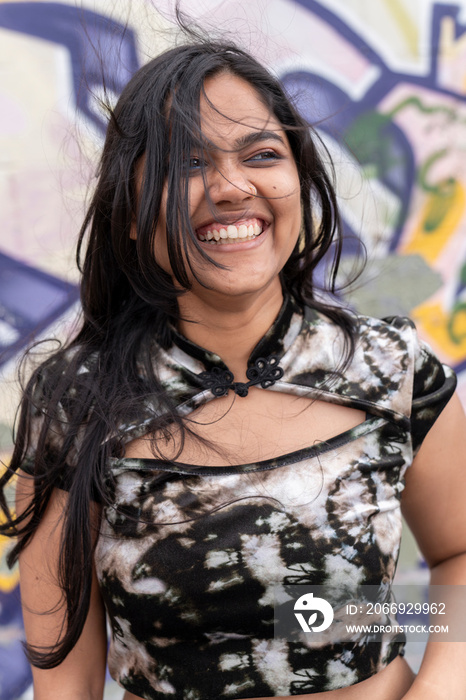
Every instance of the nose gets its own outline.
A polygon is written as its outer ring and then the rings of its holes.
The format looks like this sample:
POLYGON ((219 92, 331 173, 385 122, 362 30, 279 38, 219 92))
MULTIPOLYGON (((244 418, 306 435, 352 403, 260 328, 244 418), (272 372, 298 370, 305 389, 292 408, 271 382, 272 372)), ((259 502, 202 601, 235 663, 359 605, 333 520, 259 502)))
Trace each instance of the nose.
POLYGON ((227 170, 215 170, 210 176, 207 186, 210 197, 215 204, 219 204, 223 202, 240 203, 248 199, 253 199, 257 193, 256 188, 240 168, 230 168, 227 170))

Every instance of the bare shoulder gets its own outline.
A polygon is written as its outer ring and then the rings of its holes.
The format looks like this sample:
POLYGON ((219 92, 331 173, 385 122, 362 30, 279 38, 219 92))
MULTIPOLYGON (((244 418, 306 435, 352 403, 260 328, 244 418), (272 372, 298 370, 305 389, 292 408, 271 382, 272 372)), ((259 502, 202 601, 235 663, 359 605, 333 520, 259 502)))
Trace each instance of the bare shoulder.
MULTIPOLYGON (((32 539, 21 553, 19 559, 22 608, 27 642, 37 648, 51 648, 61 639, 65 617, 65 604, 59 581, 59 554, 61 550, 64 515, 67 506, 68 494, 61 490, 55 489, 46 510, 32 539)), ((86 691, 88 698, 101 698, 105 679, 106 641, 105 615, 96 577, 94 572, 93 577, 89 612, 80 638, 73 649, 59 666, 47 669, 33 668, 34 694, 35 700, 66 700, 86 691)), ((17 509, 22 512, 31 498, 33 479, 23 472, 19 477, 17 492, 17 509)), ((99 516, 98 506, 92 505, 92 518, 97 526, 99 516)))

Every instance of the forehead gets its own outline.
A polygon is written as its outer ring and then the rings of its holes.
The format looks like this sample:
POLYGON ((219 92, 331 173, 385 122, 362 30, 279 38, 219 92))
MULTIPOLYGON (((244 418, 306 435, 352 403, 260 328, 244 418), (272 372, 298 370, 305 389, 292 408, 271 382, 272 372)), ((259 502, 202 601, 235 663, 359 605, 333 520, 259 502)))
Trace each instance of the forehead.
POLYGON ((264 103, 259 94, 251 84, 235 75, 223 73, 206 80, 204 85, 205 95, 201 95, 200 105, 201 127, 204 137, 219 145, 235 140, 239 135, 249 131, 266 130, 284 133, 279 122, 270 110, 264 103))

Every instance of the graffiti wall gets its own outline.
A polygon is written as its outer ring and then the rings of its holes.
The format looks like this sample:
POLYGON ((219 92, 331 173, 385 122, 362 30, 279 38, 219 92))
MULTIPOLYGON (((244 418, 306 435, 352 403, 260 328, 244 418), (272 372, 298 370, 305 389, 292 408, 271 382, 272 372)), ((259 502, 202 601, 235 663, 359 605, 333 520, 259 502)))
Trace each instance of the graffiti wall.
MULTIPOLYGON (((368 263, 357 284, 349 288, 345 297, 362 311, 377 316, 408 314, 440 357, 458 370, 460 395, 466 404, 466 0, 446 2, 430 0, 321 0, 184 0, 182 7, 199 25, 236 40, 275 71, 302 112, 317 128, 334 162, 345 231, 344 270, 351 270, 364 245, 368 263)), ((173 2, 86 0, 74 2, 0 2, 0 209, 2 216, 0 247, 0 457, 8 462, 17 391, 15 380, 18 359, 30 339, 67 334, 77 312, 78 288, 73 253, 85 202, 92 187, 96 156, 102 143, 106 120, 97 98, 103 94, 102 63, 104 59, 107 93, 115 97, 137 67, 172 43, 177 34, 173 24, 173 2)), ((20 647, 22 632, 17 571, 0 565, 0 700, 31 697, 30 675, 20 647)), ((0 540, 2 562, 7 542, 0 540)))

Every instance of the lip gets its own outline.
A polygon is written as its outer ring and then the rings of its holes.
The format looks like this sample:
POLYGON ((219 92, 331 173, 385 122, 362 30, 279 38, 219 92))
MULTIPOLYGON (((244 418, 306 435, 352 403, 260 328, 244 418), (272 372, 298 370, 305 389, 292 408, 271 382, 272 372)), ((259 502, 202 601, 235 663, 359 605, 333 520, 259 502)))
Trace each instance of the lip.
POLYGON ((264 226, 262 233, 258 236, 251 240, 233 243, 215 244, 205 241, 200 241, 198 238, 198 243, 209 256, 218 253, 224 253, 241 252, 261 246, 264 241, 268 238, 271 227, 271 224, 262 219, 264 226))
POLYGON ((207 230, 209 227, 216 226, 220 226, 225 227, 229 225, 240 225, 242 222, 256 219, 261 222, 266 226, 270 225, 271 221, 262 213, 250 211, 245 212, 236 212, 238 213, 231 212, 227 212, 221 217, 221 221, 211 219, 207 219, 193 227, 197 234, 197 232, 203 229, 207 230))

